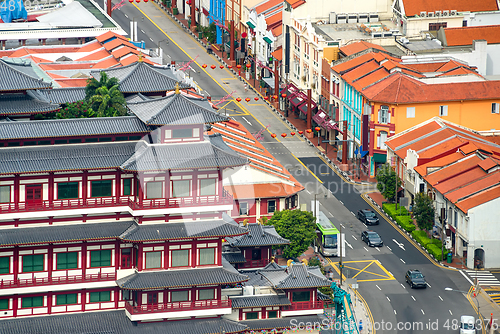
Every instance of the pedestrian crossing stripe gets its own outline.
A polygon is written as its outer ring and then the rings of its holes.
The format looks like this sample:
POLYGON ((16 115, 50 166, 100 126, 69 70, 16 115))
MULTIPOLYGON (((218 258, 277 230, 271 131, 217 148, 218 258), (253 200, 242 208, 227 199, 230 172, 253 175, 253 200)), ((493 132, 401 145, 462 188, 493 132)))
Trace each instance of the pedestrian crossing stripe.
POLYGON ((476 283, 480 285, 491 286, 500 286, 500 281, 492 274, 488 271, 480 270, 482 271, 470 270, 464 270, 469 276, 470 277, 476 281, 478 282, 476 283))

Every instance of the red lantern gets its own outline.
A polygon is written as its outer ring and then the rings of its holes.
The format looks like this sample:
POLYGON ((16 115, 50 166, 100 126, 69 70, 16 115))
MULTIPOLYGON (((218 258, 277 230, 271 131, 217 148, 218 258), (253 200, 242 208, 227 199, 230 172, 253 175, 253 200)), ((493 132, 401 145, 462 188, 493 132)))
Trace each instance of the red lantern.
POLYGON ((275 95, 272 97, 276 100, 279 98, 277 97, 279 96, 275 95))
POLYGON ((274 134, 271 134, 272 139, 273 138, 276 138, 277 135, 273 133, 274 134))
POLYGON ((287 95, 284 93, 282 93, 281 96, 282 98, 286 98, 287 95))
POLYGON ((315 127, 315 131, 319 132, 321 129, 320 127, 315 127))
POLYGON ((241 69, 241 65, 238 64, 236 67, 239 69, 241 69))
POLYGON ((247 68, 250 68, 251 66, 250 62, 249 64, 248 62, 246 65, 247 68))
POLYGON ((222 65, 220 65, 220 69, 224 69, 224 66, 222 65))
POLYGON ((260 99, 258 97, 254 97, 254 100, 257 101, 260 99))
POLYGON ((236 102, 241 102, 241 98, 239 97, 235 99, 238 101, 236 102))
POLYGON ((207 66, 208 65, 204 64, 201 66, 205 69, 207 66))
POLYGON ((133 0, 129 0, 130 3, 133 3, 133 0))
POLYGON ((141 2, 139 1, 141 0, 136 0, 137 3, 141 2))
POLYGON ((149 2, 147 1, 149 0, 144 0, 145 3, 149 2))
POLYGON ((215 65, 211 65, 211 68, 214 69, 217 67, 215 65))
POLYGON ((312 133, 312 129, 307 129, 306 132, 308 133, 312 133))
POLYGON ((246 38, 247 37, 247 33, 245 32, 244 31, 241 35, 242 38, 246 38))
POLYGON ((248 103, 251 99, 250 98, 246 98, 245 101, 248 103))
POLYGON ((302 135, 304 133, 302 132, 304 131, 300 130, 298 131, 299 135, 302 135))
POLYGON ((230 65, 226 66, 230 69, 232 69, 232 65, 230 65))
POLYGON ((268 101, 266 100, 269 100, 269 98, 270 97, 266 96, 265 95, 264 100, 268 101))
POLYGON ((284 139, 287 135, 286 133, 282 133, 281 135, 284 139))
POLYGON ((295 136, 296 133, 295 132, 291 132, 291 136, 295 136))
POLYGON ((224 239, 221 240, 223 244, 225 242, 227 241, 224 239))

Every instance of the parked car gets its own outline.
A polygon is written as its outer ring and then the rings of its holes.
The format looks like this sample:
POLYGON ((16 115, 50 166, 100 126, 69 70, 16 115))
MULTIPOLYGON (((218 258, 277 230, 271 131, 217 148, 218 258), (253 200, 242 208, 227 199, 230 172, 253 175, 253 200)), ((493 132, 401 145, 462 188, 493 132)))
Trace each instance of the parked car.
POLYGON ((474 334, 476 333, 475 324, 475 318, 472 316, 462 315, 460 321, 460 334, 474 334))
POLYGON ((358 211, 357 216, 359 220, 360 220, 367 225, 378 225, 379 223, 379 219, 376 215, 372 210, 364 209, 362 209, 358 211))
POLYGON ((424 276, 419 270, 415 269, 411 269, 406 272, 405 279, 412 289, 415 288, 426 288, 427 284, 424 276))
POLYGON ((381 247, 383 246, 383 242, 381 238, 378 234, 379 233, 369 230, 361 232, 361 239, 365 242, 371 247, 381 247))

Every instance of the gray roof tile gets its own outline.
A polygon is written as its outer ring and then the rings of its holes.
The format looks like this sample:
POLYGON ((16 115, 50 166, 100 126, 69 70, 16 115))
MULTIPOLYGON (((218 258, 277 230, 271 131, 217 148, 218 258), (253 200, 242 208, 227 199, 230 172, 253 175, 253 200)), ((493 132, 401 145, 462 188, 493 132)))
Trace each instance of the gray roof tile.
POLYGON ((310 315, 304 316, 295 316, 291 317, 270 319, 252 320, 241 321, 238 323, 248 326, 248 331, 255 330, 270 330, 274 329, 283 328, 294 329, 299 323, 303 323, 305 327, 306 323, 317 324, 317 326, 321 326, 322 322, 326 319, 324 316, 310 315))
POLYGON ((9 148, 0 149, 0 174, 26 173, 33 172, 60 171, 81 170, 111 168, 119 168, 121 164, 135 153, 137 142, 115 142, 113 143, 97 143, 45 146, 33 146, 9 148))
POLYGON ((220 318, 204 319, 193 319, 177 321, 134 323, 130 321, 123 310, 114 310, 112 311, 88 312, 59 315, 28 317, 13 319, 5 319, 0 322, 0 332, 12 334, 145 334, 163 334, 167 333, 184 334, 219 334, 222 330, 228 333, 237 333, 246 329, 246 326, 240 323, 220 318))
POLYGON ((222 267, 215 268, 201 268, 181 270, 171 270, 148 272, 135 273, 120 279, 116 281, 119 287, 126 290, 146 290, 173 287, 202 286, 211 285, 217 285, 232 284, 242 282, 248 280, 248 277, 228 270, 222 267))
POLYGON ((85 94, 85 87, 68 87, 66 88, 56 88, 50 89, 36 90, 36 94, 37 94, 42 98, 51 103, 64 104, 84 100, 86 95, 85 94))
POLYGON ((283 238, 278 234, 273 226, 266 226, 256 223, 252 223, 247 225, 249 233, 238 237, 232 238, 227 239, 231 246, 236 247, 246 247, 261 246, 280 245, 289 244, 289 240, 283 238))
POLYGON ((36 75, 30 65, 24 64, 16 64, 0 59, 0 91, 13 91, 43 88, 50 88, 51 84, 44 81, 36 75))
POLYGON ((6 230, 0 230, 0 245, 4 246, 11 245, 22 245, 70 241, 77 240, 90 240, 117 239, 126 230, 131 226, 136 225, 134 221, 125 221, 121 222, 95 223, 70 225, 52 226, 32 228, 18 228, 6 230))
POLYGON ((205 141, 175 145, 150 145, 144 146, 138 149, 133 156, 121 165, 123 169, 129 171, 147 171, 170 170, 192 168, 225 167, 229 167, 245 165, 248 161, 246 158, 242 158, 233 151, 224 151, 216 147, 209 142, 205 141))
POLYGON ((0 115, 4 116, 17 115, 21 115, 43 113, 53 112, 61 108, 58 104, 52 104, 45 101, 36 99, 34 95, 29 92, 26 94, 0 94, 0 115))
POLYGON ((223 253, 222 256, 230 263, 245 263, 246 261, 245 257, 240 253, 231 252, 229 253, 223 253))
POLYGON ((61 119, 37 121, 26 121, 0 122, 0 140, 11 139, 46 138, 65 137, 92 135, 117 134, 131 134, 135 133, 144 134, 150 131, 148 127, 135 116, 127 116, 123 117, 84 118, 70 119, 61 119))
POLYGON ((331 282, 315 267, 309 267, 304 264, 296 264, 285 268, 283 272, 277 271, 267 271, 263 270, 259 273, 270 282, 276 289, 293 289, 298 288, 321 287, 327 287, 331 286, 331 282))
POLYGON ((241 308, 262 307, 280 306, 287 305, 292 305, 288 298, 284 295, 253 295, 251 296, 241 296, 243 297, 236 296, 230 297, 232 301, 232 308, 235 309, 241 308))
POLYGON ((177 94, 174 93, 162 98, 152 99, 136 102, 129 102, 127 106, 135 115, 145 123, 151 125, 180 125, 201 124, 221 122, 229 120, 226 116, 218 115, 208 101, 204 99, 187 96, 181 93, 177 94))
MULTIPOLYGON (((158 92, 174 90, 177 82, 179 81, 173 74, 169 68, 151 65, 144 62, 136 62, 126 66, 99 71, 92 71, 91 74, 96 80, 100 80, 100 73, 106 71, 108 78, 116 77, 119 81, 120 85, 119 88, 122 93, 135 93, 140 92, 144 93, 151 92, 158 92)), ((181 89, 188 88, 190 87, 181 83, 181 89)))
POLYGON ((272 286, 270 282, 266 279, 256 270, 252 271, 244 271, 244 274, 248 276, 249 280, 244 283, 245 286, 264 286, 268 287, 272 286))

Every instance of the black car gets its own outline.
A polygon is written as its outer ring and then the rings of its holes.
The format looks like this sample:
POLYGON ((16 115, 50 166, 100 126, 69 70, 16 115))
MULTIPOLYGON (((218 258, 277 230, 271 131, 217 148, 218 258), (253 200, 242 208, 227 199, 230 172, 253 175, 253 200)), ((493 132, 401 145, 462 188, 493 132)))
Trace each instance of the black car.
POLYGON ((424 276, 420 271, 415 269, 410 269, 412 270, 408 270, 405 276, 405 278, 406 282, 410 285, 412 289, 415 288, 426 288, 427 284, 424 276))
POLYGON ((361 239, 365 242, 371 247, 381 247, 383 246, 383 242, 380 236, 376 232, 372 231, 363 231, 361 235, 361 239))
POLYGON ((357 216, 359 220, 360 220, 367 225, 378 225, 379 223, 379 219, 376 215, 372 210, 364 209, 362 209, 358 211, 357 216))

